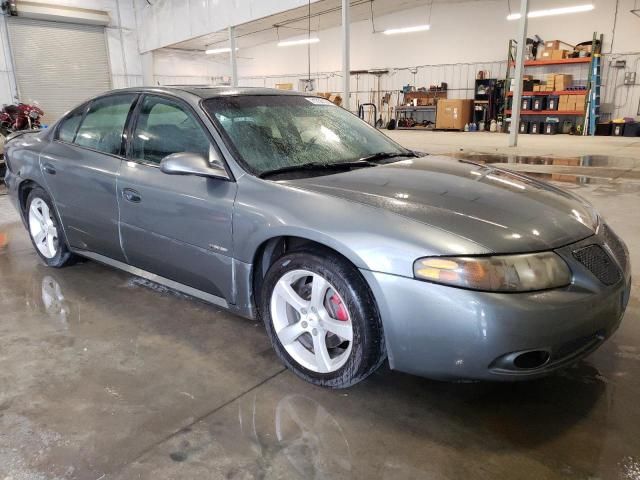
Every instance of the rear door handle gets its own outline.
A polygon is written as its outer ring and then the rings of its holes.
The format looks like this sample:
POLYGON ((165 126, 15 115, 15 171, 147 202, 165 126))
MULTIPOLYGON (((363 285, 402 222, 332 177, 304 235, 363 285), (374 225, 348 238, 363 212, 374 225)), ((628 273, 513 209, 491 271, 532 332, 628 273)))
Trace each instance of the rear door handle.
POLYGON ((56 169, 49 163, 45 163, 43 166, 43 170, 47 173, 51 175, 55 175, 56 173, 56 169))
POLYGON ((141 202, 141 197, 139 193, 135 190, 129 188, 125 188, 122 192, 123 198, 128 201, 133 203, 137 203, 141 202))

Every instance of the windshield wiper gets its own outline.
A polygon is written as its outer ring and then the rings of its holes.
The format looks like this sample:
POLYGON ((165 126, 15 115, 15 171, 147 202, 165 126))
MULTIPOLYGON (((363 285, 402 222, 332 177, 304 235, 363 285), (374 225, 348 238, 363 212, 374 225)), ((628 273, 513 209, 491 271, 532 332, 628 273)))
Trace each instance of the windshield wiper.
POLYGON ((378 152, 371 155, 360 158, 359 161, 364 162, 373 162, 377 161, 390 159, 398 157, 418 157, 419 155, 411 151, 404 153, 400 153, 394 152, 396 153, 384 152, 378 152))
POLYGON ((314 170, 347 170, 354 168, 372 167, 377 165, 364 160, 360 160, 352 162, 336 162, 332 163, 312 162, 288 166, 263 172, 258 175, 259 178, 265 178, 269 176, 274 175, 291 172, 314 170))

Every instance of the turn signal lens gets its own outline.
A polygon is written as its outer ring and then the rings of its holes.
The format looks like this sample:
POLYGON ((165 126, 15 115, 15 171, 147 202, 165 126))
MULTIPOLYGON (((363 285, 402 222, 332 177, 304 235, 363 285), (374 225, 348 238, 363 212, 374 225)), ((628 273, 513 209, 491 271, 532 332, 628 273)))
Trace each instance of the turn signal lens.
POLYGON ((530 254, 506 255, 486 257, 434 257, 418 259, 414 264, 414 276, 418 279, 443 284, 477 290, 501 292, 521 292, 541 290, 566 286, 571 283, 571 273, 565 262, 556 254, 552 252, 543 252, 530 254))

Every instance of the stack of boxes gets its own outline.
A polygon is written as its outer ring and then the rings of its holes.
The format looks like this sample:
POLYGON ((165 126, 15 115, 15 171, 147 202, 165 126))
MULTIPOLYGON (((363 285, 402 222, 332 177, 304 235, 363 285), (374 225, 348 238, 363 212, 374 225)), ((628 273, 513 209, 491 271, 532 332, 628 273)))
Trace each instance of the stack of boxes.
POLYGON ((555 74, 551 73, 552 74, 546 74, 545 79, 545 84, 541 86, 541 91, 545 91, 549 92, 554 91, 555 83, 555 74), (544 90, 542 90, 542 87, 544 87, 544 90))
POLYGON ((533 86, 533 92, 542 92, 565 91, 572 85, 573 79, 572 75, 566 74, 560 74, 550 73, 545 76, 545 82, 533 86))
POLYGON ((584 112, 585 108, 586 94, 581 94, 577 95, 559 95, 558 110, 563 111, 571 111, 584 112))
POLYGON ((573 51, 573 46, 562 42, 559 40, 551 40, 545 42, 545 47, 541 54, 540 58, 543 60, 558 60, 568 58, 569 54, 573 51), (566 46, 570 48, 570 50, 561 48, 562 46, 566 46))

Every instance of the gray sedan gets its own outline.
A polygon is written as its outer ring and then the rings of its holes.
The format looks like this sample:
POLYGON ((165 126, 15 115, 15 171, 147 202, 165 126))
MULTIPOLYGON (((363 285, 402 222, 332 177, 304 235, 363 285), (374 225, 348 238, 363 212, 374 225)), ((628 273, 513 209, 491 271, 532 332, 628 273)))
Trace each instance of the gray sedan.
POLYGON ((631 279, 628 252, 624 244, 586 201, 538 180, 473 162, 420 154, 403 148, 350 113, 319 97, 266 89, 195 87, 121 89, 99 96, 72 110, 49 130, 14 137, 6 146, 8 189, 43 263, 59 268, 82 256, 130 272, 231 310, 241 316, 262 319, 275 350, 285 365, 305 380, 328 387, 348 387, 365 378, 387 360, 392 369, 435 378, 509 380, 535 378, 579 360, 602 344, 618 327, 627 303, 631 279))

